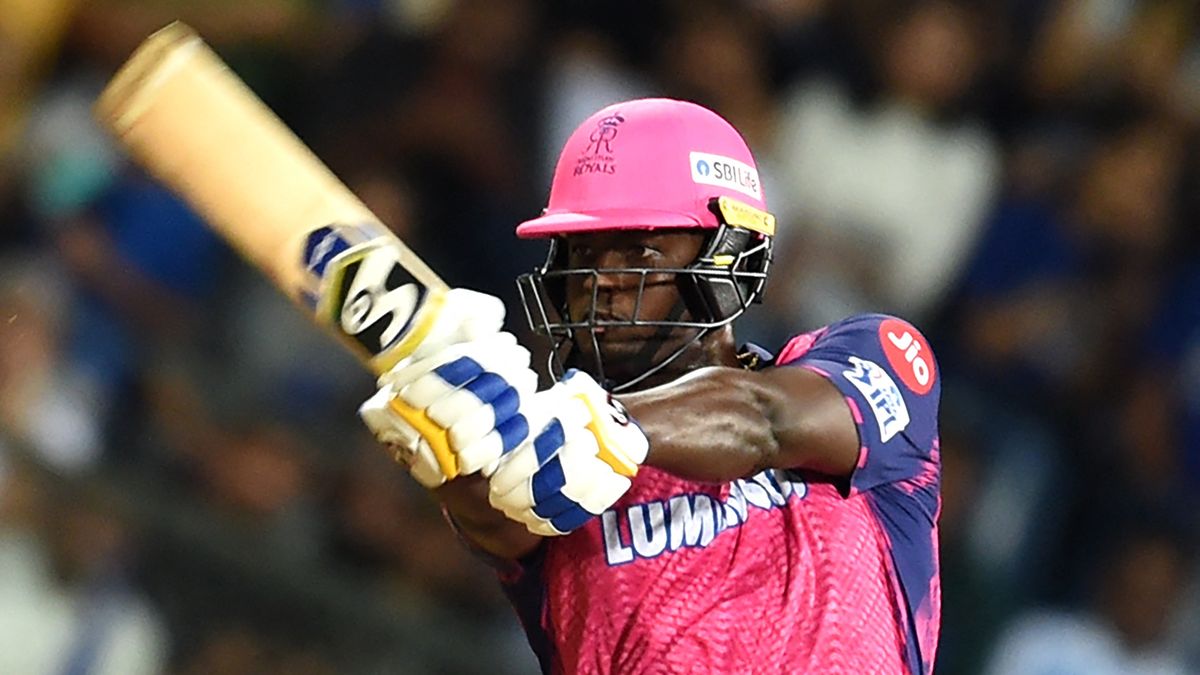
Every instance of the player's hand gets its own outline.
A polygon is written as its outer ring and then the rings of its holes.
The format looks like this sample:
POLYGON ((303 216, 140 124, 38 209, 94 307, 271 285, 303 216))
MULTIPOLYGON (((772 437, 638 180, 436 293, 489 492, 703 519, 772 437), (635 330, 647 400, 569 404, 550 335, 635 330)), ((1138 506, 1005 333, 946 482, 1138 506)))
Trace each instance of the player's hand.
POLYGON ((431 489, 457 477, 483 470, 489 476, 503 454, 510 452, 528 437, 529 427, 520 409, 536 390, 537 374, 529 368, 530 354, 511 333, 493 333, 479 339, 451 345, 428 355, 414 354, 380 377, 378 391, 360 407, 359 414, 378 440, 394 448, 397 461, 407 466, 415 479, 431 489))
POLYGON ((530 420, 550 420, 536 425, 535 435, 505 457, 490 478, 489 500, 493 507, 505 513, 510 519, 523 523, 534 534, 553 536, 569 533, 610 507, 630 488, 632 479, 647 456, 649 444, 641 429, 615 400, 588 375, 571 369, 560 383, 534 397, 523 409, 530 420))
MULTIPOLYGON (((451 345, 479 340, 501 331, 505 316, 504 303, 497 297, 463 288, 452 288, 444 294, 427 334, 421 338, 413 353, 408 356, 409 361, 428 358, 451 345)), ((394 370, 403 364, 397 364, 394 370)))

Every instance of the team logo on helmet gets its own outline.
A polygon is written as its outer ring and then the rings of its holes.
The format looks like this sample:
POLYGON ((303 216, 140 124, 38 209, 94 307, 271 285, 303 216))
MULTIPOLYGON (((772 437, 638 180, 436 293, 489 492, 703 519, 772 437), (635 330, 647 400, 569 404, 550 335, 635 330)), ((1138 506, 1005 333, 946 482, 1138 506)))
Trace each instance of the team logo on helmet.
POLYGON ((574 172, 575 176, 598 173, 603 174, 614 174, 616 170, 615 158, 613 154, 612 143, 618 134, 619 126, 625 122, 625 118, 615 113, 599 119, 595 128, 589 136, 589 142, 577 162, 574 172))
POLYGON ((626 121, 618 114, 613 114, 600 119, 596 128, 589 137, 590 142, 584 154, 612 154, 612 149, 610 143, 616 137, 619 125, 626 121))

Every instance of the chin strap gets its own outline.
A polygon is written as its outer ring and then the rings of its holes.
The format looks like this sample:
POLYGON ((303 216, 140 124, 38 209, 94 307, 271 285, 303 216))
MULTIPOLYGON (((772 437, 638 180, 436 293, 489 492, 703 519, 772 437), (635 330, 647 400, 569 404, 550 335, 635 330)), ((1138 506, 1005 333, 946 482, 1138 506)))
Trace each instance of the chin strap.
POLYGON ((669 365, 709 333, 712 329, 700 329, 692 339, 686 342, 659 363, 644 372, 640 375, 633 379, 624 383, 612 387, 610 391, 613 393, 620 393, 628 391, 636 385, 661 371, 669 365))
MULTIPOLYGON (((663 370, 710 333, 712 329, 700 329, 694 337, 684 343, 660 362, 629 381, 618 383, 600 374, 596 374, 597 381, 607 390, 613 393, 620 393, 627 392, 640 383, 663 370)), ((570 338, 560 337, 548 355, 547 360, 547 368, 556 380, 561 378, 567 369, 571 356, 559 357, 562 347, 570 338)), ((598 358, 593 361, 596 369, 602 371, 602 358, 598 358)))

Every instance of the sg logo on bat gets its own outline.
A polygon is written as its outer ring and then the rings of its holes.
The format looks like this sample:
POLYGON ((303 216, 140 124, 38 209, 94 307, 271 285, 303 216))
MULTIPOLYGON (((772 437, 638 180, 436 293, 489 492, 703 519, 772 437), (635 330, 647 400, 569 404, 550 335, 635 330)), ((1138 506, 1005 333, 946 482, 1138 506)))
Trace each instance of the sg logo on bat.
POLYGON ((319 321, 346 337, 365 352, 371 366, 377 372, 384 372, 413 351, 428 328, 440 298, 435 298, 407 272, 400 262, 393 235, 382 226, 367 224, 358 226, 332 225, 319 228, 306 235, 302 262, 306 272, 302 296, 313 310, 319 321))

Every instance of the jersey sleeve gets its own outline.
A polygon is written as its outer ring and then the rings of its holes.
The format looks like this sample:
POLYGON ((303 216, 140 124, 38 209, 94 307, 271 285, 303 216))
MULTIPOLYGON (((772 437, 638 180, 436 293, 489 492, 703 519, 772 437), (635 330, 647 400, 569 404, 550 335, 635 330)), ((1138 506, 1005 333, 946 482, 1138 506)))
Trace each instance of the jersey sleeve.
POLYGON ((844 396, 857 426, 860 443, 858 462, 849 482, 851 493, 867 491, 883 485, 937 483, 940 470, 938 439, 938 412, 941 384, 936 362, 925 338, 910 323, 894 317, 874 314, 853 316, 816 333, 795 337, 780 353, 775 366, 808 368, 828 379, 844 396))

